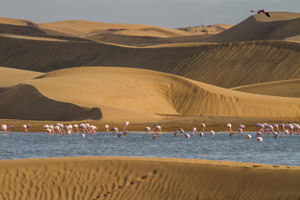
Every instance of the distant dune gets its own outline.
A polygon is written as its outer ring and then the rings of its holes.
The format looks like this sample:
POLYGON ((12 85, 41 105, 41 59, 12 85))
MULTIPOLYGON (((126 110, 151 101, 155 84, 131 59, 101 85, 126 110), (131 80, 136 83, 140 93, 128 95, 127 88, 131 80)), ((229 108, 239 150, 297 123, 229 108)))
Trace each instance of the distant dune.
POLYGON ((180 28, 177 29, 180 30, 181 30, 193 33, 202 34, 217 34, 222 32, 232 27, 232 25, 226 24, 212 24, 214 25, 200 26, 192 26, 180 28))
POLYGON ((128 67, 143 68, 171 73, 218 86, 228 88, 264 82, 282 80, 295 79, 300 78, 300 44, 283 41, 257 41, 217 44, 211 44, 177 45, 148 48, 134 48, 91 42, 73 42, 42 41, 5 37, 0 37, 0 65, 4 66, 36 71, 44 72, 62 68, 81 66, 121 66, 128 67))
POLYGON ((276 96, 293 97, 300 98, 300 79, 295 79, 297 80, 285 80, 281 81, 267 82, 259 84, 247 85, 239 87, 233 88, 232 89, 239 91, 251 93, 269 95, 276 96))
POLYGON ((121 35, 139 36, 160 37, 170 37, 179 36, 190 35, 189 33, 182 31, 174 29, 165 28, 161 27, 144 25, 126 24, 118 24, 110 23, 96 22, 81 20, 71 20, 67 21, 63 21, 50 23, 39 24, 40 27, 46 29, 55 31, 71 35, 81 37, 85 37, 100 34, 108 34, 106 33, 121 35))
POLYGON ((300 13, 278 12, 270 12, 271 17, 269 18, 263 14, 250 16, 250 17, 240 23, 225 31, 208 39, 208 41, 219 42, 247 41, 250 40, 282 40, 294 36, 300 35, 300 13))
MULTIPOLYGON (((180 77, 164 73, 146 70, 128 68, 90 67, 82 67, 80 68, 72 68, 55 71, 45 74, 41 78, 24 81, 24 83, 34 86, 42 95, 50 99, 61 102, 67 102, 82 107, 96 107, 101 109, 102 115, 102 121, 111 122, 120 122, 127 120, 138 122, 150 122, 164 119, 164 116, 173 115, 203 115, 207 116, 242 117, 281 119, 287 118, 295 119, 300 117, 300 99, 265 96, 243 93, 206 84, 180 77), (260 100, 264 97, 264 101, 260 100)), ((35 110, 35 103, 30 109, 35 110)), ((29 90, 26 95, 33 94, 29 90)), ((40 114, 44 113, 37 107, 40 114)), ((5 105, 4 101, 1 105, 5 105)))
POLYGON ((191 159, 175 159, 120 157, 83 157, 79 158, 62 158, 28 159, 1 161, 0 172, 0 198, 4 200, 15 199, 40 199, 51 200, 56 199, 65 200, 70 199, 74 200, 91 199, 120 199, 124 200, 141 199, 147 200, 158 199, 170 199, 174 200, 193 199, 286 199, 297 200, 300 194, 299 190, 300 184, 300 173, 299 167, 295 167, 249 163, 243 163, 220 161, 211 161, 191 159))

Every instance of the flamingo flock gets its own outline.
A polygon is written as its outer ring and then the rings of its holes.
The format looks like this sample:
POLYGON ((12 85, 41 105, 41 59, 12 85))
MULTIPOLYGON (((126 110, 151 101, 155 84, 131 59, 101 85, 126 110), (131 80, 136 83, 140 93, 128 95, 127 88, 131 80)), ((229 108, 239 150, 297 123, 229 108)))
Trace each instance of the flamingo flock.
MULTIPOLYGON (((300 125, 295 123, 285 124, 283 123, 279 124, 257 123, 254 126, 258 128, 256 135, 257 142, 263 142, 263 135, 270 135, 274 137, 274 139, 278 139, 280 135, 300 135, 300 125)), ((85 138, 86 134, 94 135, 97 131, 97 126, 91 125, 87 123, 65 125, 61 123, 58 123, 54 125, 49 125, 47 124, 43 126, 46 134, 51 135, 56 134, 60 135, 64 135, 81 134, 81 138, 85 138)), ((107 124, 104 125, 105 134, 108 135, 110 134, 115 135, 120 138, 129 134, 128 126, 130 125, 130 122, 124 121, 123 131, 119 131, 118 127, 114 127, 109 130, 109 125, 107 124)), ((152 129, 148 126, 144 128, 144 130, 146 135, 151 134, 153 139, 159 138, 162 134, 162 127, 158 124, 153 124, 152 129)), ((229 137, 236 135, 243 136, 244 132, 243 131, 246 126, 242 124, 238 125, 233 131, 233 125, 229 122, 226 126, 229 132, 229 137)), ((173 133, 174 138, 182 134, 187 140, 192 136, 197 136, 197 128, 193 127, 190 132, 185 132, 181 127, 173 133)), ((4 135, 7 135, 14 130, 14 126, 5 124, 1 124, 1 129, 4 135)), ((202 138, 205 136, 205 132, 206 124, 201 122, 200 127, 199 137, 202 138)), ((24 134, 28 135, 31 124, 25 124, 22 126, 24 129, 24 134)), ((212 129, 206 134, 210 134, 211 137, 215 137, 215 133, 212 129)), ((252 134, 247 134, 247 139, 252 139, 252 134)))

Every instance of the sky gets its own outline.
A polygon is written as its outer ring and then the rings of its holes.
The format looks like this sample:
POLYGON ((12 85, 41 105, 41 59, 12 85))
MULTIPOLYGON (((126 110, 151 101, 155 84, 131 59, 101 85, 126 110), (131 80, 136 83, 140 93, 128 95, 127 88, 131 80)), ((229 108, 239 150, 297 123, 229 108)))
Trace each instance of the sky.
POLYGON ((51 22, 74 19, 78 19, 113 23, 144 24, 161 26, 173 28, 200 25, 206 25, 223 23, 226 24, 236 24, 242 21, 251 15, 249 9, 264 9, 270 11, 281 11, 300 12, 300 0, 0 0, 0 17, 18 18, 30 20, 39 23, 51 22))

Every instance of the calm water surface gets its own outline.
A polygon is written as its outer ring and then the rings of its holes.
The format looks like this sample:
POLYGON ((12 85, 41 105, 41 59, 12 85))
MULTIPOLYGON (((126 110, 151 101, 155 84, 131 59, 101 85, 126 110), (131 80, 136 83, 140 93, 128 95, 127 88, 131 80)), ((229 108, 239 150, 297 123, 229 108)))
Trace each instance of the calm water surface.
POLYGON ((86 135, 85 139, 81 139, 80 135, 65 136, 57 135, 48 136, 44 133, 33 133, 29 135, 25 135, 22 133, 11 133, 8 135, 0 135, 0 159, 36 158, 43 157, 63 157, 86 156, 135 156, 158 157, 189 158, 216 160, 221 160, 262 163, 293 165, 300 166, 300 136, 282 136, 276 140, 271 136, 264 136, 264 142, 258 143, 255 138, 255 134, 251 133, 253 137, 252 141, 247 139, 247 133, 242 136, 234 136, 229 138, 227 133, 216 133, 215 138, 206 133, 204 138, 200 139, 199 135, 186 139, 182 135, 175 137, 171 134, 162 135, 159 139, 152 139, 151 135, 146 135, 143 133, 129 133, 129 135, 121 138, 111 135, 106 136, 103 132, 95 135, 86 135))

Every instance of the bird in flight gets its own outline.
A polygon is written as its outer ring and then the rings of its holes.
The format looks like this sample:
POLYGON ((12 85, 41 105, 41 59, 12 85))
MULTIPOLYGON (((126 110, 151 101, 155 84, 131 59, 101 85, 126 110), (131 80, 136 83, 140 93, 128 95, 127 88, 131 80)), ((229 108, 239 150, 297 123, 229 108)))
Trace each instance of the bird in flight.
POLYGON ((270 16, 269 12, 267 12, 264 10, 263 9, 259 9, 259 10, 254 11, 256 10, 250 10, 250 12, 253 12, 259 14, 263 13, 264 14, 268 17, 270 17, 270 16))

